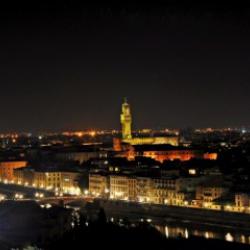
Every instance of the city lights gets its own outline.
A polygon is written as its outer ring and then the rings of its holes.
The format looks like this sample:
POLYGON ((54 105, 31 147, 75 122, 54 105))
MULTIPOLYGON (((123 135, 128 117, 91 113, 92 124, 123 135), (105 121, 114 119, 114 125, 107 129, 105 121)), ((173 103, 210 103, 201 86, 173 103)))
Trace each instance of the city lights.
POLYGON ((250 8, 239 1, 223 4, 218 1, 209 3, 186 1, 185 5, 178 1, 142 2, 123 3, 119 6, 109 4, 61 3, 34 1, 31 5, 21 1, 17 4, 12 1, 3 1, 0 12, 1 33, 0 80, 1 84, 0 165, 0 249, 97 249, 101 250, 138 249, 187 249, 198 250, 229 249, 242 250, 250 247, 250 77, 249 63, 250 55, 250 8))
POLYGON ((4 201, 6 198, 6 196, 4 195, 0 195, 0 201, 4 201))
POLYGON ((36 192, 35 195, 36 198, 44 198, 44 194, 42 193, 36 192))
POLYGON ((14 197, 15 199, 20 200, 24 198, 24 195, 19 193, 16 193, 14 197))
POLYGON ((91 131, 89 132, 90 136, 95 137, 96 135, 96 131, 91 131))

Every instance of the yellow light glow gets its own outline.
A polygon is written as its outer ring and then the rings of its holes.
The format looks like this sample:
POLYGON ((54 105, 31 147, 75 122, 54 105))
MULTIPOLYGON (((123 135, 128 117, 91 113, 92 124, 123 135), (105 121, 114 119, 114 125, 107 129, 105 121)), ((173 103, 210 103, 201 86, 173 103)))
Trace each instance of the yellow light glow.
POLYGON ((194 169, 189 169, 189 174, 192 175, 196 175, 196 170, 194 169))
POLYGON ((96 135, 96 131, 90 131, 89 135, 93 137, 97 136, 96 135))
POLYGON ((83 132, 76 132, 76 134, 75 132, 76 136, 81 137, 83 136, 83 132))
POLYGON ((231 242, 235 241, 234 240, 233 236, 229 233, 228 232, 225 236, 225 240, 231 242))

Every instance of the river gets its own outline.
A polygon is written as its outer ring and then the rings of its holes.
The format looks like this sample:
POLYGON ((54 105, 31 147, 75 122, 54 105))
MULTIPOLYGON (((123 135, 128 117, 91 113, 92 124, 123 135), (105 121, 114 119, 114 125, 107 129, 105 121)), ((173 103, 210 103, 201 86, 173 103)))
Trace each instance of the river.
POLYGON ((210 228, 209 229, 203 228, 197 228, 186 226, 182 226, 177 224, 175 225, 169 225, 167 224, 164 226, 155 225, 156 228, 168 238, 176 238, 181 237, 188 238, 191 236, 202 237, 208 239, 216 239, 225 240, 231 242, 235 242, 247 244, 250 244, 250 233, 244 232, 246 233, 242 232, 238 233, 234 231, 220 230, 214 230, 210 228))

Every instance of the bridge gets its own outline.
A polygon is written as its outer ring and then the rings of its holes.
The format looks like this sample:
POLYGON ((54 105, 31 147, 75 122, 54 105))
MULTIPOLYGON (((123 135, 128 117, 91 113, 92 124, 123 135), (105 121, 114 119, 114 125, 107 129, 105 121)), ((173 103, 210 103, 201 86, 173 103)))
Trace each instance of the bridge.
POLYGON ((44 204, 59 205, 65 205, 69 204, 73 202, 80 202, 84 203, 87 202, 91 202, 95 199, 91 197, 81 196, 54 196, 52 197, 47 197, 39 199, 36 201, 40 204, 44 204))
POLYGON ((83 195, 55 195, 54 191, 49 190, 41 189, 29 186, 25 186, 14 184, 10 184, 0 183, 0 197, 1 199, 1 195, 5 197, 5 200, 24 200, 22 201, 32 200, 37 202, 42 205, 42 204, 61 205, 66 205, 73 202, 89 202, 93 201, 93 198, 89 196, 83 195))

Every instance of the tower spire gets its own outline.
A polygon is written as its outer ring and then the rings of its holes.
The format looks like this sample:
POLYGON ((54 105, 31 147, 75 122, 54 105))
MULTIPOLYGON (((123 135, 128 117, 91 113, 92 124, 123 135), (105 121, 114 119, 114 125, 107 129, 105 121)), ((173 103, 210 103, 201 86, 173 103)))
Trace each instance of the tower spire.
POLYGON ((127 99, 128 98, 124 97, 124 101, 122 105, 122 111, 120 117, 121 124, 122 128, 122 137, 124 140, 133 138, 132 137, 131 126, 132 122, 132 118, 130 110, 130 106, 127 101, 127 99))

